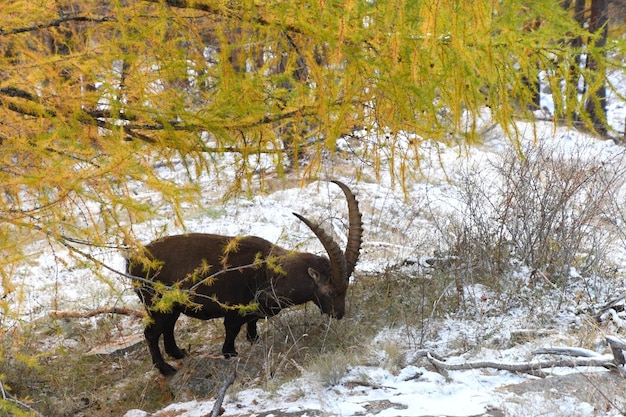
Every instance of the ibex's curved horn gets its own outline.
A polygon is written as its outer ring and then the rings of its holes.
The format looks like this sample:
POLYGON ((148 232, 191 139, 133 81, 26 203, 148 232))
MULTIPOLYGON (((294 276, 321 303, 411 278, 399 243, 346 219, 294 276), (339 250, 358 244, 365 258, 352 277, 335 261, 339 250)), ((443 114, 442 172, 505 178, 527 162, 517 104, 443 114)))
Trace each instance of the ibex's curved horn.
POLYGON ((357 201, 353 193, 346 185, 339 181, 331 181, 336 184, 341 188, 345 195, 348 203, 349 219, 349 226, 347 242, 345 253, 345 257, 348 265, 347 274, 345 278, 347 281, 353 272, 359 258, 362 241, 363 228, 362 225, 362 216, 359 210, 357 201))
POLYGON ((344 193, 347 199, 349 216, 349 226, 347 242, 345 254, 341 252, 339 245, 317 224, 311 222, 299 214, 293 213, 296 216, 308 226, 318 238, 326 250, 330 259, 332 275, 331 280, 338 288, 347 287, 349 283, 349 278, 353 272, 359 257, 362 241, 363 228, 362 227, 362 216, 359 210, 357 201, 353 193, 346 185, 339 181, 331 181, 338 185, 344 193))
POLYGON ((296 213, 292 213, 297 217, 311 229, 321 242, 329 256, 331 267, 331 282, 339 288, 347 288, 348 285, 347 276, 348 265, 346 259, 339 246, 318 224, 314 224, 304 217, 296 213))

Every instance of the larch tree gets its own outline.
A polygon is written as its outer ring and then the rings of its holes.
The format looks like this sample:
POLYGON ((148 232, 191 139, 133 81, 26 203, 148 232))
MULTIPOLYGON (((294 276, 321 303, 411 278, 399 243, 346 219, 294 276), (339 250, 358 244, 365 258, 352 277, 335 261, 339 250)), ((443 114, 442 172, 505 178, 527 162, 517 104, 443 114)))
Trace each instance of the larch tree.
MULTIPOLYGON (((385 140, 371 142, 362 158, 376 167, 386 152, 405 152, 396 145, 396 134, 406 132, 416 138, 409 146, 418 146, 421 139, 472 144, 480 139, 476 119, 487 114, 515 140, 514 117, 529 117, 538 96, 537 75, 543 71, 554 92, 561 90, 581 52, 572 39, 595 39, 557 1, 521 0, 460 2, 455 0, 269 1, 216 2, 207 0, 83 1, 3 1, 3 20, 0 30, 0 212, 3 220, 0 234, 1 314, 10 315, 11 295, 17 287, 12 271, 28 256, 24 249, 32 241, 45 239, 92 263, 85 246, 124 248, 137 242, 133 226, 149 219, 170 216, 183 223, 182 204, 198 204, 198 177, 216 170, 215 155, 232 155, 236 170, 230 181, 237 190, 254 181, 254 157, 263 154, 272 159, 280 176, 289 168, 300 178, 318 176, 324 151, 334 151, 337 139, 364 127, 385 140), (186 178, 166 177, 159 168, 177 163, 184 165, 186 178), (159 197, 158 204, 131 191, 132 183, 159 197), (538 19, 542 22, 528 30, 528 22, 538 19), (304 153, 308 163, 299 163, 304 153)), ((569 90, 555 96, 555 119, 571 119, 571 105, 584 115, 586 110, 568 99, 576 95, 569 90)), ((419 174, 419 161, 405 159, 401 171, 391 174, 401 186, 419 174)), ((604 44, 586 42, 585 53, 595 53, 603 69, 611 65, 604 44)))

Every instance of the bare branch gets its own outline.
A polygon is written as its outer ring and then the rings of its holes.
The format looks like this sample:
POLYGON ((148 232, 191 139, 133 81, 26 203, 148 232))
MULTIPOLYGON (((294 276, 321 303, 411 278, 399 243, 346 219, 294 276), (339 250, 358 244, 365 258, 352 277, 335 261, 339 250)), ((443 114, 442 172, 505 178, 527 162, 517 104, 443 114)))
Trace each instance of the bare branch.
POLYGON ((27 410, 34 415, 38 417, 44 417, 43 415, 29 405, 15 398, 8 392, 3 383, 0 379, 0 395, 1 395, 0 399, 5 401, 9 401, 14 403, 18 405, 18 406, 27 410))
POLYGON ((574 357, 581 357, 596 358, 602 356, 598 353, 587 349, 580 348, 562 347, 549 347, 547 348, 541 348, 536 350, 531 353, 534 355, 545 354, 560 355, 574 357))
POLYGON ((215 401, 212 411, 210 415, 212 417, 218 417, 221 413, 221 406, 225 397, 228 387, 234 383, 236 376, 236 372, 233 372, 224 382, 220 389, 215 401))
POLYGON ((352 380, 345 382, 344 385, 349 387, 360 386, 369 387, 373 389, 397 389, 396 387, 386 386, 369 381, 365 380, 352 380))
POLYGON ((491 368, 499 370, 504 370, 514 372, 529 372, 541 369, 560 367, 573 367, 586 366, 595 367, 616 368, 612 358, 607 356, 603 356, 591 358, 574 358, 557 360, 521 363, 507 363, 491 361, 487 361, 469 362, 453 364, 438 360, 429 355, 428 360, 438 369, 442 369, 446 371, 459 370, 466 370, 486 368, 491 368))
POLYGON ((12 97, 16 97, 21 98, 32 101, 38 102, 38 98, 34 95, 27 91, 13 87, 5 87, 0 89, 0 94, 6 95, 12 97))
POLYGON ((126 315, 141 318, 145 318, 145 312, 143 311, 129 308, 111 307, 102 307, 97 309, 86 312, 72 311, 53 311, 49 312, 49 316, 53 318, 88 318, 103 314, 115 314, 126 315))
MULTIPOLYGON (((165 3, 169 6, 176 8, 197 10, 207 12, 214 14, 223 14, 221 10, 217 8, 212 4, 207 3, 198 1, 176 0, 166 0, 165 3)), ((144 0, 152 3, 162 3, 162 0, 144 0)))
POLYGON ((99 23, 116 21, 118 20, 111 16, 96 17, 84 16, 65 16, 45 23, 42 23, 24 27, 5 30, 0 28, 0 36, 12 35, 22 33, 36 31, 47 28, 58 27, 67 22, 80 22, 99 23))

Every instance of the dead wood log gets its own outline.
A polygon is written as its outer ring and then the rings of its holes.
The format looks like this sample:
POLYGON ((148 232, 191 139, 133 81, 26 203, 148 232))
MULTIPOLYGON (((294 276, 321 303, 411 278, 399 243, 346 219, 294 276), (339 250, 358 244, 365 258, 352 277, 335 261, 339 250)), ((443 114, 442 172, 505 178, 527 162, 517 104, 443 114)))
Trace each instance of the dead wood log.
POLYGON ((88 318, 103 314, 118 314, 132 316, 140 318, 145 318, 145 312, 143 311, 129 308, 111 307, 102 307, 97 309, 85 312, 73 311, 53 311, 49 312, 49 316, 53 318, 88 318))
POLYGON ((596 321, 599 322, 603 321, 603 317, 606 313, 610 313, 612 309, 614 313, 615 312, 620 312, 624 310, 624 305, 626 302, 626 293, 623 293, 618 296, 610 300, 602 306, 596 312, 593 316, 596 321))
MULTIPOLYGON (((624 350, 626 350, 626 341, 614 336, 606 335, 605 339, 611 350, 613 357, 613 362, 614 368, 618 370, 622 373, 624 373, 623 365, 626 365, 626 360, 624 354, 624 350)), ((544 348, 535 350, 532 354, 553 354, 569 356, 596 358, 603 356, 595 352, 587 349, 566 347, 552 347, 550 348, 544 348)))
POLYGON ((560 367, 577 367, 581 366, 613 368, 615 366, 611 357, 606 356, 602 356, 590 358, 572 358, 548 361, 529 362, 521 363, 508 363, 489 361, 466 362, 453 364, 436 359, 428 354, 427 358, 435 368, 447 371, 460 370, 467 370, 487 368, 491 368, 499 370, 504 370, 512 372, 533 372, 542 369, 560 367))
POLYGON ((344 385, 351 387, 360 386, 369 387, 375 389, 396 389, 395 387, 387 386, 386 386, 369 381, 363 380, 351 380, 344 383, 344 385))
POLYGON ((586 349, 581 348, 563 347, 550 347, 546 348, 541 348, 531 352, 534 355, 545 354, 560 355, 572 357, 580 357, 595 358, 603 356, 596 352, 586 349))
POLYGON ((434 352, 431 352, 425 349, 423 349, 416 351, 413 355, 416 362, 419 359, 430 356, 441 361, 445 361, 445 358, 434 352))
POLYGON ((625 364, 626 362, 624 355, 624 350, 626 350, 626 342, 616 337, 610 335, 605 337, 605 339, 611 349, 612 353, 614 357, 614 361, 616 365, 621 366, 625 364))

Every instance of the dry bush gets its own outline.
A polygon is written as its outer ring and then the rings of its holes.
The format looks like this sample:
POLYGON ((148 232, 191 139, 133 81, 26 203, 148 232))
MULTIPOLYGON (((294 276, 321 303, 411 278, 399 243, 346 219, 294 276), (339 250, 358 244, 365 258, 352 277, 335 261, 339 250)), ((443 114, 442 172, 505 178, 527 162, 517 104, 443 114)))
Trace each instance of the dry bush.
POLYGON ((609 250, 614 229, 610 226, 618 216, 615 201, 623 184, 624 168, 623 153, 610 157, 593 155, 590 149, 568 149, 539 142, 522 149, 510 148, 500 159, 492 161, 491 167, 482 170, 472 167, 461 173, 459 196, 463 209, 446 223, 446 229, 439 232, 445 237, 444 254, 457 260, 451 270, 460 279, 459 287, 478 282, 497 288, 507 283, 501 280, 513 271, 528 268, 531 275, 556 289, 574 275, 592 275, 608 269, 611 264, 609 250))
POLYGON ((526 152, 523 159, 510 152, 499 169, 501 177, 505 180, 498 221, 510 237, 512 256, 534 269, 545 270, 548 275, 556 279, 568 277, 571 266, 583 273, 587 273, 598 268, 607 257, 606 249, 608 243, 605 224, 607 219, 615 218, 615 213, 610 213, 616 189, 622 186, 624 169, 621 163, 622 154, 617 161, 609 161, 583 154, 587 150, 552 150, 540 145, 526 152))

